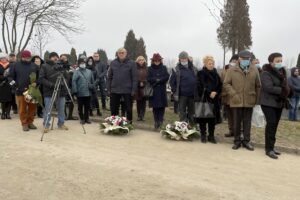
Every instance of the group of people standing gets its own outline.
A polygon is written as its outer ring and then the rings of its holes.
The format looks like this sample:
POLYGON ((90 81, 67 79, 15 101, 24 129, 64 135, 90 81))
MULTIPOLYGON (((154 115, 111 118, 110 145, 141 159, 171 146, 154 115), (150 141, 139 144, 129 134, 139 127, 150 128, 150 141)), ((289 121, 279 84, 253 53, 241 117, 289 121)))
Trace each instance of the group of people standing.
POLYGON ((163 62, 162 56, 158 53, 152 54, 151 65, 147 68, 147 62, 143 56, 139 56, 136 61, 129 60, 126 48, 119 48, 116 54, 116 58, 108 66, 99 60, 100 56, 97 52, 91 57, 79 57, 76 69, 69 65, 67 55, 59 55, 54 52, 50 53, 49 58, 45 63, 39 56, 32 57, 29 51, 21 51, 21 61, 14 63, 9 63, 4 53, 0 54, 0 101, 2 105, 2 113, 1 117, 9 119, 10 107, 13 96, 11 92, 14 85, 23 130, 36 129, 33 122, 36 111, 36 106, 25 101, 23 94, 29 86, 41 88, 44 105, 39 107, 37 112, 39 116, 43 115, 44 121, 44 133, 49 132, 50 120, 49 111, 54 91, 59 90, 58 96, 55 101, 58 114, 58 129, 69 130, 65 123, 65 113, 66 103, 69 110, 68 119, 76 119, 72 115, 74 104, 69 100, 76 97, 78 104, 78 113, 82 124, 91 123, 89 117, 92 113, 92 108, 96 108, 98 117, 102 115, 99 104, 97 91, 100 90, 101 96, 102 108, 106 110, 106 94, 110 99, 110 105, 111 115, 125 115, 131 124, 133 119, 133 101, 136 100, 138 121, 145 121, 146 103, 149 99, 149 106, 153 109, 154 125, 155 130, 161 128, 164 121, 165 109, 168 105, 167 85, 170 85, 173 98, 176 103, 180 121, 185 121, 192 125, 199 124, 201 138, 201 142, 217 143, 215 136, 215 126, 222 122, 221 109, 227 116, 229 133, 224 136, 234 138, 234 144, 232 149, 236 150, 243 146, 252 152, 254 148, 251 143, 251 120, 254 106, 260 105, 267 122, 265 130, 266 155, 277 160, 279 153, 275 148, 277 127, 282 113, 283 108, 290 108, 289 119, 293 121, 297 121, 297 108, 300 97, 300 86, 299 69, 293 67, 290 78, 282 65, 282 54, 273 52, 268 59, 269 63, 261 67, 254 54, 247 50, 242 51, 232 57, 229 64, 225 67, 220 75, 215 67, 215 59, 211 56, 204 56, 203 61, 203 67, 199 72, 193 64, 191 57, 184 51, 179 54, 177 65, 170 74, 163 62), (213 117, 195 117, 196 102, 207 102, 213 106, 213 117), (67 85, 62 83, 57 88, 56 81, 60 75, 66 80, 67 85), (37 81, 32 83, 28 80, 31 73, 37 73, 37 81), (152 91, 151 96, 145 96, 146 87, 150 87, 152 91))

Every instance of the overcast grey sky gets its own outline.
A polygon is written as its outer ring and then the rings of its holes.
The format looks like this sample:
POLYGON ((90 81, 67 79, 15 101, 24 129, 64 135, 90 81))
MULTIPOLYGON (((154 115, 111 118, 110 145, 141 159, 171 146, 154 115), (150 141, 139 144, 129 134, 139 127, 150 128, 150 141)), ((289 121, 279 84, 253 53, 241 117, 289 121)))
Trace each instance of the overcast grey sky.
MULTIPOLYGON (((86 50, 88 54, 92 53, 98 48, 102 48, 106 50, 110 58, 114 58, 114 52, 123 45, 127 32, 131 29, 133 29, 137 37, 142 36, 146 43, 148 57, 155 52, 159 52, 165 58, 176 58, 180 51, 185 50, 196 59, 200 59, 207 54, 215 56, 218 65, 222 64, 222 50, 217 41, 216 31, 218 24, 211 16, 200 0, 86 0, 82 5, 80 9, 81 15, 81 22, 85 27, 84 33, 73 37, 71 44, 67 42, 60 36, 54 36, 51 43, 48 44, 47 49, 51 51, 58 51, 58 53, 68 53, 73 45, 79 53, 86 50)), ((286 64, 296 63, 297 56, 300 52, 300 22, 299 18, 300 8, 300 0, 247 0, 250 7, 250 17, 252 21, 252 29, 253 45, 251 50, 265 63, 269 54, 275 51, 283 52, 286 64)), ((202 0, 209 4, 212 0, 202 0)), ((229 51, 228 58, 232 54, 229 51)))

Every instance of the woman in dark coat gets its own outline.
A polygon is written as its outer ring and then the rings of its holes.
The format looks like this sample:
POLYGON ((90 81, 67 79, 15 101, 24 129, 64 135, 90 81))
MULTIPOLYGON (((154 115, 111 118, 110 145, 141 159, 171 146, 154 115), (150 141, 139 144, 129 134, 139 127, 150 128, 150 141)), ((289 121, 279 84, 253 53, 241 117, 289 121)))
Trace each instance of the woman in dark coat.
POLYGON ((10 114, 12 99, 11 91, 11 87, 10 85, 7 77, 9 68, 9 63, 7 57, 8 56, 4 53, 0 53, 0 95, 1 111, 2 109, 1 119, 11 119, 10 114))
POLYGON ((146 84, 147 80, 147 66, 145 58, 143 56, 139 56, 136 61, 137 65, 138 77, 138 84, 137 91, 135 96, 137 107, 138 121, 144 121, 144 119, 146 108, 146 99, 144 96, 144 88, 146 84))
POLYGON ((222 89, 222 84, 221 79, 217 71, 214 67, 214 58, 211 56, 207 56, 203 59, 204 65, 202 70, 198 72, 197 76, 198 82, 197 86, 198 92, 198 97, 202 97, 204 92, 204 100, 209 102, 214 105, 214 118, 204 118, 206 119, 199 118, 195 120, 199 122, 200 127, 201 139, 202 143, 210 142, 215 144, 217 143, 214 134, 215 130, 215 126, 218 121, 220 121, 221 116, 220 114, 221 104, 220 100, 222 89), (207 135, 207 124, 208 126, 208 138, 207 135))
POLYGON ((268 57, 269 64, 263 65, 263 71, 261 75, 261 79, 262 87, 260 97, 260 103, 261 107, 266 119, 265 136, 265 147, 266 155, 273 159, 278 159, 278 155, 281 153, 274 149, 276 140, 276 134, 278 125, 281 118, 282 111, 285 106, 288 97, 290 93, 290 89, 287 82, 287 78, 286 71, 282 65, 282 54, 278 53, 273 53, 268 57))
POLYGON ((102 113, 100 112, 100 108, 98 99, 96 89, 96 87, 99 83, 99 79, 97 78, 97 74, 96 65, 94 60, 92 56, 87 59, 87 69, 91 70, 93 75, 93 77, 95 81, 95 91, 92 93, 91 100, 90 114, 90 116, 93 116, 93 109, 96 108, 97 112, 97 116, 102 116, 102 113))
POLYGON ((158 53, 153 55, 152 62, 151 66, 148 69, 148 75, 147 79, 150 84, 153 88, 153 95, 154 96, 149 99, 149 106, 153 108, 153 112, 155 124, 155 129, 159 129, 163 123, 164 119, 165 107, 167 107, 167 96, 166 85, 168 81, 169 77, 169 74, 167 70, 166 66, 163 65, 162 61, 162 57, 158 53))
MULTIPOLYGON (((34 63, 40 68, 44 63, 43 59, 40 58, 42 57, 37 56, 33 56, 31 60, 32 63, 34 63)), ((43 118, 43 108, 42 106, 38 104, 37 109, 37 115, 39 118, 43 118)), ((39 85, 39 88, 42 95, 43 93, 43 89, 42 85, 39 85)), ((44 103, 44 99, 43 97, 43 101, 44 103)))

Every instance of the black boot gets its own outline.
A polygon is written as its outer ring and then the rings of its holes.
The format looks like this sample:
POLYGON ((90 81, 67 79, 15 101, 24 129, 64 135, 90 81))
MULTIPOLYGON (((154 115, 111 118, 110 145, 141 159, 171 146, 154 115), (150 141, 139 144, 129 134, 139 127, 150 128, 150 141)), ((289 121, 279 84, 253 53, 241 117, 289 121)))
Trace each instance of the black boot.
POLYGON ((97 116, 102 116, 102 112, 101 114, 99 107, 97 110, 97 116))
POLYGON ((206 133, 201 133, 201 141, 202 143, 206 143, 207 141, 206 133))
POLYGON ((158 130, 159 128, 159 122, 157 121, 155 121, 155 125, 154 126, 155 130, 158 130))
POLYGON ((5 113, 3 113, 2 112, 1 117, 2 120, 6 119, 6 117, 5 113))
POLYGON ((93 116, 93 112, 91 108, 89 111, 89 116, 93 116))
POLYGON ((5 117, 7 119, 11 119, 11 118, 10 114, 6 114, 5 117))
POLYGON ((214 136, 214 134, 209 134, 208 138, 208 142, 215 144, 217 144, 217 142, 214 136))

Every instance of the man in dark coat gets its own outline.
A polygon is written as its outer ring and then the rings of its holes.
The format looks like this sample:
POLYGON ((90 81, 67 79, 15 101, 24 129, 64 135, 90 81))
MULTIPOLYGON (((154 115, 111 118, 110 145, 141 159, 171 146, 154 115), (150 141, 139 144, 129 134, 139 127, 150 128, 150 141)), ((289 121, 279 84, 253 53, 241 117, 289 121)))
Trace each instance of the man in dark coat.
POLYGON ((111 100, 111 115, 119 115, 119 111, 121 99, 123 98, 126 112, 127 118, 132 124, 132 100, 137 88, 137 68, 136 63, 127 58, 127 50, 124 48, 120 48, 117 52, 117 58, 111 62, 108 72, 107 91, 110 96, 111 100))
POLYGON ((190 123, 194 123, 193 117, 195 108, 194 107, 194 98, 197 80, 196 75, 197 77, 197 70, 189 60, 189 56, 187 52, 181 52, 179 55, 179 62, 175 69, 174 73, 172 73, 170 80, 170 84, 172 91, 174 95, 174 101, 179 101, 179 109, 180 121, 185 121, 190 123))
POLYGON ((94 52, 93 58, 96 66, 95 67, 95 68, 97 72, 97 76, 95 80, 95 81, 99 86, 101 98, 102 108, 103 110, 106 109, 106 94, 105 90, 106 86, 107 66, 105 63, 100 60, 100 54, 96 52, 95 54, 94 52))
MULTIPOLYGON (((59 76, 63 75, 66 80, 68 79, 66 71, 61 71, 62 66, 59 66, 57 63, 59 59, 58 53, 53 52, 49 54, 49 60, 45 63, 47 64, 42 65, 40 72, 40 76, 39 76, 41 84, 43 84, 43 93, 45 106, 44 117, 44 123, 43 121, 44 129, 44 133, 48 133, 49 131, 51 117, 50 108, 51 100, 54 90, 56 82, 59 76)), ((57 97, 55 100, 56 104, 56 108, 58 112, 58 128, 62 130, 68 130, 68 127, 65 126, 65 98, 68 94, 68 92, 62 80, 60 87, 60 89, 58 92, 57 97)))
POLYGON ((17 103, 19 107, 19 114, 21 122, 23 129, 23 131, 29 131, 29 129, 37 129, 37 127, 33 124, 34 120, 34 116, 36 112, 36 104, 29 103, 25 101, 25 98, 23 94, 29 87, 30 84, 33 87, 37 87, 37 82, 35 82, 31 83, 30 79, 30 75, 34 74, 38 77, 39 71, 39 67, 33 63, 31 61, 31 52, 27 50, 24 50, 21 54, 21 61, 16 63, 11 66, 9 74, 10 78, 14 80, 16 84, 16 95, 17 103))

